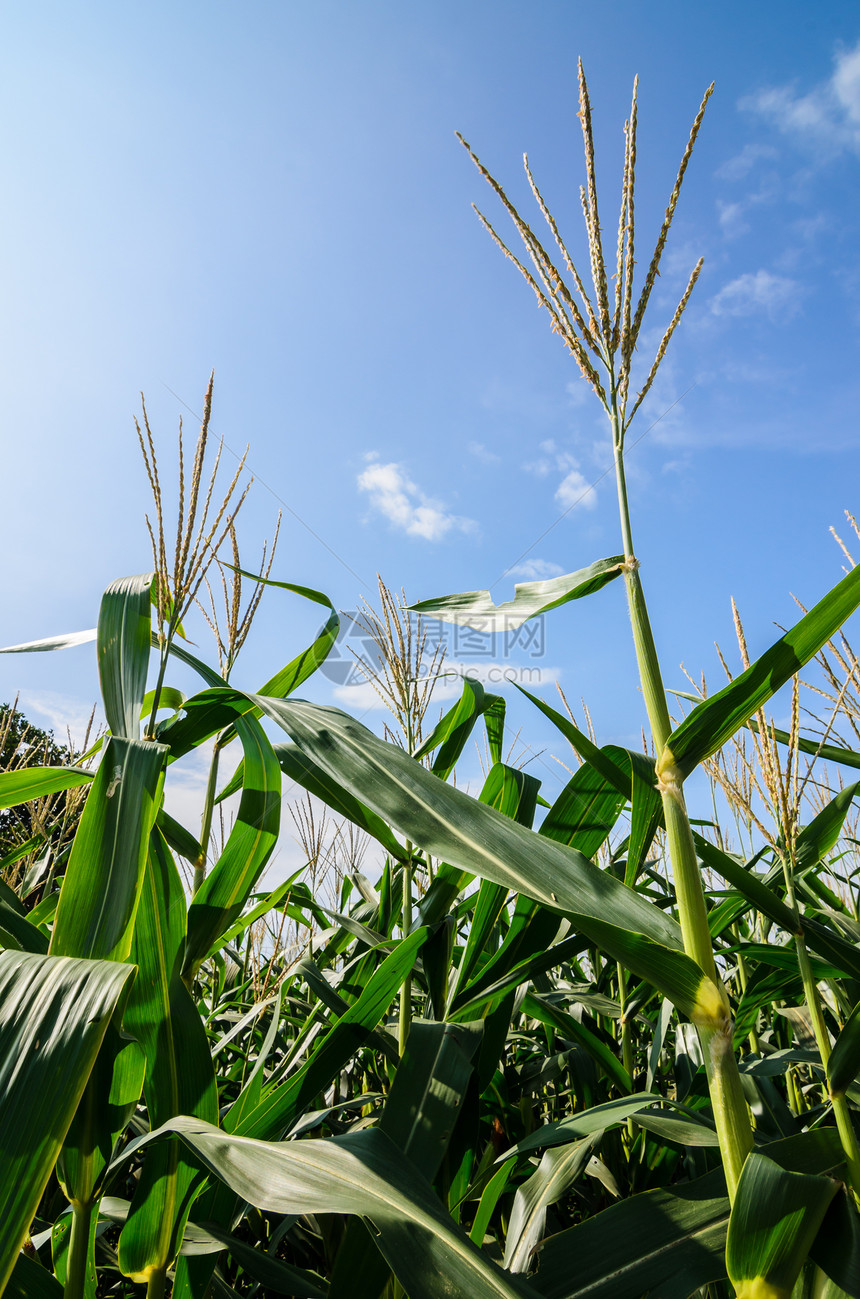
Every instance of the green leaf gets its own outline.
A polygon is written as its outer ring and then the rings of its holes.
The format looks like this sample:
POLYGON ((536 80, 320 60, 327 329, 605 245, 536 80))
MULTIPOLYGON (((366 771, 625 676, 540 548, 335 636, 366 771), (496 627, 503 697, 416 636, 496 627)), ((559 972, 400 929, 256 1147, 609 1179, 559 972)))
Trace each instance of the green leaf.
POLYGON ((515 584, 515 598, 498 606, 494 604, 489 591, 473 591, 425 600, 409 607, 415 612, 439 617, 446 621, 472 627, 485 632, 515 629, 530 619, 573 600, 592 594, 620 575, 624 561, 624 556, 614 556, 596 562, 576 572, 545 580, 515 584))
POLYGON ((544 1241, 537 1254, 538 1270, 529 1283, 547 1299, 641 1299, 645 1293, 663 1299, 686 1299, 702 1286, 726 1276, 723 1256, 729 1208, 722 1171, 718 1170, 690 1184, 637 1194, 544 1241))
POLYGON ((831 1096, 842 1095, 860 1072, 860 1002, 857 1003, 841 1031, 834 1045, 833 1050, 827 1065, 827 1075, 828 1085, 831 1096))
POLYGON ((96 640, 98 633, 96 627, 85 631, 63 634, 1 648, 0 653, 39 652, 45 652, 69 648, 96 640))
POLYGON ((439 721, 429 737, 412 756, 419 760, 439 748, 431 770, 441 779, 446 780, 454 768, 473 729, 476 722, 484 711, 486 698, 495 699, 495 695, 487 697, 480 682, 467 677, 463 681, 463 691, 460 699, 439 721))
POLYGON ((548 1149, 543 1155, 538 1168, 517 1190, 511 1213, 505 1247, 504 1266, 515 1273, 528 1271, 531 1256, 544 1230, 547 1207, 557 1202, 583 1171, 603 1136, 602 1130, 565 1147, 548 1149))
POLYGON ((167 751, 162 745, 111 736, 84 807, 63 882, 51 942, 51 953, 124 961, 128 955, 146 859, 150 831, 155 820, 167 751))
POLYGON ((0 773, 0 809, 18 805, 22 803, 86 784, 93 780, 93 773, 76 768, 56 767, 26 767, 0 773))
POLYGON ((112 736, 109 740, 79 823, 61 890, 51 942, 51 953, 123 961, 128 957, 146 861, 150 832, 157 812, 167 751, 164 745, 112 736))
MULTIPOLYGON (((574 774, 551 807, 540 827, 540 834, 577 849, 587 857, 592 857, 609 836, 630 796, 630 786, 625 794, 589 763, 584 763, 574 774)), ((606 755, 613 760, 624 751, 610 746, 606 755)))
MULTIPOLYGON (((316 1048, 308 1061, 286 1082, 272 1081, 265 1086, 259 1106, 243 1117, 235 1130, 244 1135, 271 1139, 280 1136, 315 1096, 326 1089, 343 1066, 376 1028, 406 977, 411 971, 428 936, 428 929, 422 928, 411 932, 378 967, 354 1003, 345 1010, 316 1048)), ((227 1129, 232 1131, 231 1110, 224 1121, 227 1129)))
POLYGON ((297 701, 255 699, 269 716, 289 732, 316 764, 421 848, 453 866, 480 875, 569 916, 574 924, 614 957, 651 982, 691 1017, 711 1012, 702 1008, 719 995, 696 964, 683 955, 679 927, 672 919, 576 851, 532 833, 439 780, 395 746, 387 744, 340 711, 297 701))
POLYGON ((0 1222, 0 1293, 10 1275, 86 1085, 110 1021, 134 975, 132 969, 115 962, 91 961, 16 952, 0 952, 0 1222))
POLYGON ((63 1288, 59 1281, 37 1262, 24 1254, 19 1254, 3 1294, 5 1299, 63 1299, 63 1288))
POLYGON ((244 769, 242 793, 235 823, 220 857, 195 894, 188 915, 188 928, 183 970, 185 977, 194 972, 219 938, 241 913, 276 844, 280 825, 281 791, 281 774, 277 758, 263 729, 254 717, 242 716, 234 724, 244 750, 244 769))
POLYGON ((793 1288, 827 1210, 838 1188, 838 1183, 830 1179, 787 1171, 763 1154, 751 1153, 744 1162, 729 1223, 726 1253, 727 1270, 739 1299, 790 1299, 793 1288))
MULTIPOLYGON (((130 958, 139 968, 126 1013, 126 1025, 142 1044, 146 1057, 144 1092, 150 1126, 157 1126, 180 1114, 192 1115, 217 1124, 218 1102, 214 1070, 204 1027, 196 1007, 179 975, 185 935, 185 895, 179 875, 161 834, 156 829, 152 836, 130 958)), ((125 1274, 144 1282, 154 1270, 166 1268, 176 1255, 184 1224, 193 1203, 191 1188, 197 1174, 195 1165, 174 1142, 149 1148, 119 1245, 120 1268, 125 1274)))
POLYGON ((544 999, 540 994, 528 992, 521 1005, 524 1013, 544 1024, 552 1027, 563 1037, 583 1047, 606 1076, 625 1093, 632 1091, 633 1082, 626 1070, 613 1052, 599 1036, 561 1008, 544 999))
POLYGON ((470 1295, 470 1299, 522 1299, 526 1293, 504 1272, 479 1251, 454 1224, 426 1180, 402 1152, 380 1131, 361 1131, 333 1139, 270 1143, 229 1135, 199 1121, 181 1118, 157 1130, 144 1141, 177 1134, 214 1175, 224 1180, 242 1199, 274 1213, 353 1213, 369 1219, 378 1233, 377 1244, 411 1299, 438 1299, 439 1293, 470 1295))
MULTIPOLYGON (((794 742, 789 732, 768 725, 768 731, 780 744, 787 745, 795 742, 800 751, 818 758, 823 762, 831 762, 857 769, 860 768, 860 753, 843 747, 824 743, 811 737, 798 736, 794 742)), ((759 728, 755 719, 751 718, 747 724, 751 730, 758 732, 759 728)))
POLYGON ((809 824, 802 829, 797 838, 795 868, 797 872, 807 871, 816 866, 836 846, 852 802, 860 788, 860 782, 856 782, 838 792, 821 810, 809 824))
POLYGON ((31 922, 13 890, 0 879, 0 946, 17 950, 22 950, 45 954, 48 949, 48 940, 45 934, 31 922))
POLYGON ((97 656, 103 704, 110 731, 116 737, 135 740, 139 737, 139 721, 145 695, 151 636, 151 590, 154 573, 148 573, 115 581, 106 590, 102 598, 99 615, 97 643, 97 656))
POLYGON ((835 587, 746 670, 721 691, 698 704, 670 737, 667 746, 674 761, 684 775, 689 775, 699 763, 715 752, 823 647, 860 603, 860 568, 854 568, 835 587))

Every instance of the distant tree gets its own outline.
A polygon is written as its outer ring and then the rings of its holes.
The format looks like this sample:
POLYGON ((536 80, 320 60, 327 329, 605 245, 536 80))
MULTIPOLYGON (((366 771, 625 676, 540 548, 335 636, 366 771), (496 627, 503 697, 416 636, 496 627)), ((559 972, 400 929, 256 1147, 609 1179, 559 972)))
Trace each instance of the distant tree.
MULTIPOLYGON (((61 856, 71 843, 81 812, 86 791, 84 787, 40 798, 21 805, 0 810, 0 876, 13 888, 19 886, 29 864, 50 845, 54 858, 61 856), (30 849, 21 856, 20 850, 28 845, 30 849)), ((67 766, 75 757, 70 748, 56 743, 53 731, 41 730, 17 707, 17 698, 12 704, 0 703, 0 773, 32 766, 67 766)))

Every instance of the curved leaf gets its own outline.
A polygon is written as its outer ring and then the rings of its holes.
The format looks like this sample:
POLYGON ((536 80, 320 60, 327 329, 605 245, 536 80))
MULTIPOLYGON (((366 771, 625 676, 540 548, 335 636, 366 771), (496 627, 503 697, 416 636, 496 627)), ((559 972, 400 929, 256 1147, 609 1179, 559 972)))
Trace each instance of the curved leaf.
POLYGON ((102 598, 99 616, 97 642, 97 657, 104 709, 111 733, 118 738, 137 739, 139 735, 139 721, 145 696, 151 634, 151 591, 154 574, 148 573, 115 581, 106 590, 102 598))
POLYGON ((471 627, 484 632, 515 629, 531 618, 574 600, 592 594, 620 575, 624 562, 624 556, 615 556, 595 562, 582 570, 549 579, 516 584, 514 599, 495 606, 489 591, 473 591, 425 600, 409 607, 415 612, 439 617, 446 621, 471 627))

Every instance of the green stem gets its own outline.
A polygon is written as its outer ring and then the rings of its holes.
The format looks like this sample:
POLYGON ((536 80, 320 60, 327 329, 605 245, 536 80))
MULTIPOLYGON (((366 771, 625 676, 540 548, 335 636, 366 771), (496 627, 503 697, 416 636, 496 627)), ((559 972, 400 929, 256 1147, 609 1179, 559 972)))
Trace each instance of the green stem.
POLYGON ((683 778, 667 745, 672 729, 654 640, 633 545, 623 457, 623 435, 617 410, 610 410, 620 517, 625 557, 625 577, 634 644, 642 688, 657 756, 657 770, 684 949, 718 990, 725 1003, 725 1014, 714 1017, 712 1024, 699 1027, 714 1117, 730 1197, 733 1201, 743 1163, 753 1146, 752 1129, 732 1043, 732 1028, 727 999, 715 965, 703 886, 683 793, 683 778))
POLYGON ((207 851, 211 828, 214 806, 220 750, 220 741, 216 740, 213 749, 205 797, 200 839, 201 852, 194 864, 192 895, 196 894, 205 879, 207 858, 207 851))
MULTIPOLYGON (((403 864, 402 889, 401 933, 404 939, 408 936, 411 927, 412 909, 412 844, 407 841, 406 848, 409 860, 403 864)), ((411 1024, 411 1003, 412 983, 411 976, 407 975, 400 989, 400 1012, 398 1034, 398 1048, 401 1059, 404 1055, 411 1024)))
POLYGON ((160 1268, 150 1274, 147 1285, 146 1295, 146 1299, 162 1299, 165 1293, 166 1281, 166 1269, 160 1268))
POLYGON ((72 1222, 63 1299, 84 1299, 86 1286, 92 1219, 94 1204, 91 1202, 84 1204, 78 1202, 73 1204, 72 1222))

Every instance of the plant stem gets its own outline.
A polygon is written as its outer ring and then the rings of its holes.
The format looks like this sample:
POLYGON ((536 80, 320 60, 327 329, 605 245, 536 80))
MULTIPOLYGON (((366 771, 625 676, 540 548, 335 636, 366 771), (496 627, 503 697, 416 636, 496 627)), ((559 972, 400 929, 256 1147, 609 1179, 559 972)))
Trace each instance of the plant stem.
POLYGON ((752 1129, 732 1043, 732 1026, 725 994, 715 964, 702 882, 683 792, 683 777, 674 762, 668 743, 672 728, 655 645, 633 545, 623 457, 623 434, 617 408, 610 409, 620 518, 625 558, 625 577, 635 650, 644 698, 657 756, 657 770, 684 949, 720 991, 727 1009, 721 1021, 699 1027, 715 1123, 730 1197, 733 1201, 742 1166, 753 1145, 752 1129))
POLYGON ((86 1285, 92 1215, 95 1204, 75 1202, 72 1207, 73 1211, 64 1294, 64 1299, 85 1299, 86 1285))
POLYGON ((214 806, 215 794, 220 753, 220 742, 216 740, 213 749, 205 797, 200 839, 201 851, 194 865, 192 896, 197 893, 205 878, 206 873, 207 849, 211 828, 214 806))
POLYGON ((148 1280, 146 1294, 146 1299, 161 1299, 165 1293, 166 1281, 166 1269, 160 1268, 151 1273, 148 1280))
MULTIPOLYGON (((411 927, 412 905, 412 843, 406 842, 406 850, 409 855, 408 860, 403 866, 402 889, 401 932, 404 939, 408 936, 411 927)), ((411 1024, 411 1000, 412 984, 411 975, 406 976, 400 990, 400 1010, 398 1034, 398 1048, 401 1059, 404 1055, 411 1024)))

